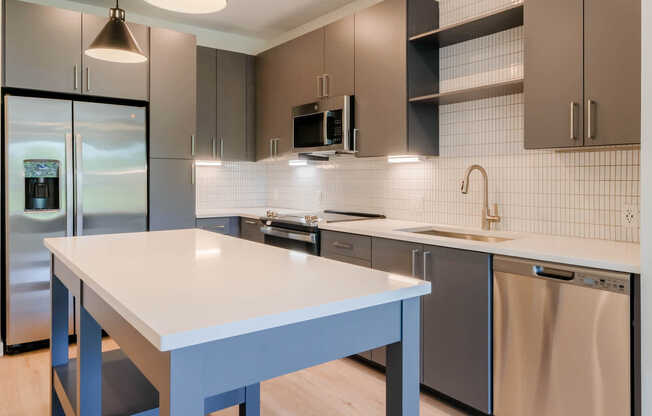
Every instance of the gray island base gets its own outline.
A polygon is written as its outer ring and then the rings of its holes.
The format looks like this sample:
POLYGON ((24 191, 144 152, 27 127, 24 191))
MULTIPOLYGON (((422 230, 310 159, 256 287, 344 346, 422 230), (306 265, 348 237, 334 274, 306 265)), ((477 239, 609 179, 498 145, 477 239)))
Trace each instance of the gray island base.
MULTIPOLYGON (((241 416, 260 415, 260 382, 303 369, 379 347, 387 345, 387 394, 386 415, 391 416, 415 416, 419 414, 420 294, 431 291, 429 286, 421 283, 409 284, 418 294, 387 297, 387 301, 373 300, 371 305, 331 313, 322 311, 321 316, 204 342, 189 341, 183 346, 158 347, 142 334, 147 332, 126 319, 105 299, 111 288, 97 289, 98 279, 90 279, 88 270, 76 273, 84 267, 69 266, 71 258, 64 262, 51 249, 52 322, 51 339, 52 389, 51 414, 57 416, 144 415, 177 416, 201 416, 219 409, 239 405, 241 416), (68 360, 68 312, 71 297, 75 297, 78 358, 68 360), (102 353, 102 329, 120 346, 120 350, 102 353)), ((353 269, 353 277, 357 279, 364 269, 353 269)))

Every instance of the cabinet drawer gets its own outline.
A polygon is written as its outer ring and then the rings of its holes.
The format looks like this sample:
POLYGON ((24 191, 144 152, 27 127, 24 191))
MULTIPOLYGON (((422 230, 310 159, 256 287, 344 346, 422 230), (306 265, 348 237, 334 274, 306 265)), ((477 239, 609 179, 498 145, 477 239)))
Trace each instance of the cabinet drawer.
POLYGON ((209 231, 227 235, 237 236, 238 232, 237 217, 223 217, 219 218, 209 218, 197 219, 197 228, 200 228, 209 231))
POLYGON ((367 260, 356 258, 344 256, 332 253, 326 252, 322 252, 322 257, 331 259, 355 265, 371 268, 371 262, 367 260))
POLYGON ((371 237, 330 231, 323 231, 321 239, 321 249, 324 257, 328 257, 326 253, 365 260, 371 263, 371 237))
POLYGON ((240 218, 240 237, 255 242, 264 243, 264 234, 260 230, 261 226, 264 224, 259 220, 247 218, 240 218))

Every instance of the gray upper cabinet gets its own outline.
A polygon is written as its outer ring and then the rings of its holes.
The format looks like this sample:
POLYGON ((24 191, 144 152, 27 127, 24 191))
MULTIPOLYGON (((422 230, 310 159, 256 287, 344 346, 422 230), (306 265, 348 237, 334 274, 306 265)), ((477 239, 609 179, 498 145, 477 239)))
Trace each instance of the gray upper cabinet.
POLYGON ((641 3, 636 0, 613 2, 606 0, 527 0, 524 11, 525 42, 525 145, 527 149, 640 144, 641 73, 641 3))
POLYGON ((524 86, 525 130, 525 147, 529 149, 574 147, 583 145, 583 111, 584 107, 582 81, 583 65, 582 0, 528 0, 525 5, 524 14, 525 36, 525 82, 524 86), (550 23, 554 21, 554 31, 550 23))
POLYGON ((196 40, 195 36, 160 28, 150 28, 150 157, 157 158, 172 158, 189 159, 193 157, 192 151, 196 125, 196 40))
POLYGON ((423 384, 433 389, 487 414, 491 413, 492 376, 491 341, 491 258, 488 254, 431 246, 424 246, 425 278, 432 283, 432 293, 423 299, 423 384))
POLYGON ((284 65, 287 72, 288 70, 292 84, 288 85, 290 91, 290 102, 292 107, 317 101, 323 96, 323 86, 321 76, 323 75, 324 63, 324 29, 320 28, 290 41, 287 44, 287 60, 284 65))
POLYGON ((348 16, 324 27, 324 61, 325 89, 324 94, 328 96, 334 97, 354 94, 355 66, 355 21, 354 16, 348 16))
POLYGON ((195 190, 193 168, 193 160, 165 159, 150 159, 149 169, 150 173, 149 219, 150 231, 195 228, 195 190))
POLYGON ((253 130, 255 125, 255 84, 255 62, 253 57, 244 54, 203 47, 197 47, 197 134, 195 142, 195 159, 236 161, 253 160, 255 149, 255 134, 253 130))
POLYGON ((605 0, 586 0, 584 4, 585 10, 585 88, 586 134, 585 145, 589 146, 631 144, 640 144, 641 104, 641 0, 624 0, 616 2, 605 0))
POLYGON ((407 109, 406 28, 406 0, 386 0, 378 4, 358 12, 355 16, 355 126, 358 131, 358 157, 382 156, 407 152, 407 109))
POLYGON ((216 152, 221 160, 232 161, 249 160, 250 148, 256 144, 250 142, 250 137, 247 133, 250 126, 247 122, 248 107, 256 104, 248 102, 247 86, 248 74, 252 69, 247 55, 240 53, 225 51, 218 51, 218 137, 216 144, 216 152))
POLYGON ((81 43, 82 19, 80 13, 16 0, 6 0, 4 15, 4 86, 69 93, 81 93, 81 43))
POLYGON ((214 158, 213 148, 215 140, 217 140, 217 110, 218 106, 217 87, 217 51, 212 48, 199 46, 197 49, 197 128, 195 140, 195 158, 205 160, 214 158))
MULTIPOLYGON (((114 63, 96 59, 82 53, 83 65, 82 84, 81 89, 83 93, 96 96, 122 98, 140 100, 149 100, 149 62, 124 64, 125 63, 114 63)), ((107 22, 108 18, 83 13, 82 20, 82 40, 83 50, 87 49, 107 22)), ((127 24, 145 55, 149 56, 149 28, 143 25, 131 23, 127 24)))

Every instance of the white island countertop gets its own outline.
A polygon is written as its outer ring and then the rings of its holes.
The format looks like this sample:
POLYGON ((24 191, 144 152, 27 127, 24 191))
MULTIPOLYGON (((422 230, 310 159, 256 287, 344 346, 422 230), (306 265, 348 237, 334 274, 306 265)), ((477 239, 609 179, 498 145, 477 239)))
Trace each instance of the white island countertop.
POLYGON ((56 257, 156 347, 162 351, 170 350, 365 308, 424 295, 430 293, 430 283, 424 281, 391 274, 205 231, 186 230, 45 239, 45 245, 56 257))
POLYGON ((479 229, 474 229, 383 219, 335 223, 320 223, 320 229, 433 245, 550 262, 631 273, 640 274, 640 245, 633 243, 523 233, 503 232, 485 232, 479 229), (419 234, 402 230, 423 230, 432 228, 448 231, 504 237, 513 240, 493 243, 419 234))

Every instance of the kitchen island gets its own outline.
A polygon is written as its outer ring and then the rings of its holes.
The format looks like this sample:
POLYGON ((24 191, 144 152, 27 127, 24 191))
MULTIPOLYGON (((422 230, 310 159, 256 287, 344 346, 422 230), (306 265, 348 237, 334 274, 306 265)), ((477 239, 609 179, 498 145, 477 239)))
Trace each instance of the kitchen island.
POLYGON ((102 415, 103 361, 101 350, 101 328, 119 344, 127 361, 135 366, 158 393, 158 415, 197 416, 227 405, 241 404, 241 415, 259 415, 259 382, 278 376, 382 346, 387 345, 387 415, 419 415, 419 401, 420 297, 430 293, 430 283, 194 229, 174 231, 46 239, 45 244, 52 254, 52 414, 102 415), (62 367, 67 365, 68 292, 76 298, 79 357, 76 361, 76 382, 67 383, 68 391, 61 381, 62 367))

